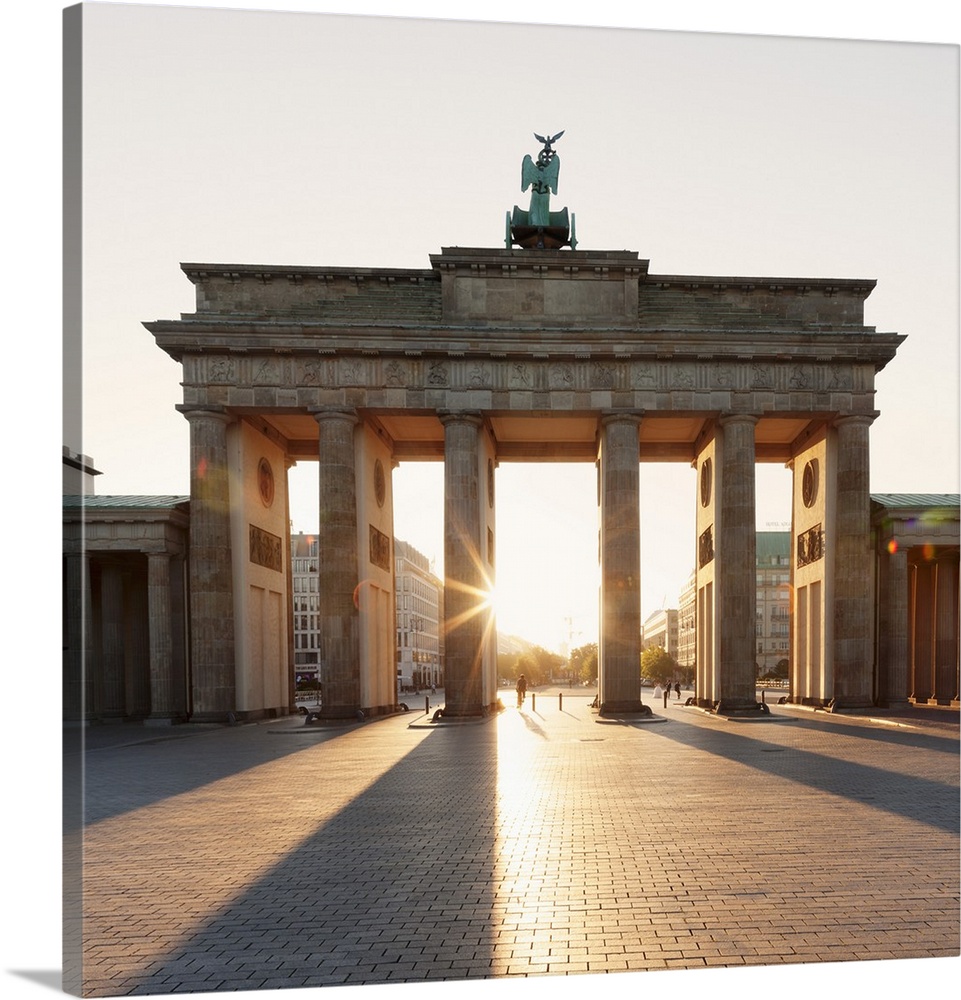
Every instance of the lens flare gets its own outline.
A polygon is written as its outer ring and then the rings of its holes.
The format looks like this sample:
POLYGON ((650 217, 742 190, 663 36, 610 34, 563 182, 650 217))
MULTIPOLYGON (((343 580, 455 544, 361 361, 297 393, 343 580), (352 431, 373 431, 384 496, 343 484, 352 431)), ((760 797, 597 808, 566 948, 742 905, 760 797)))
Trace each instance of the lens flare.
POLYGON ((893 555, 897 552, 899 547, 897 541, 892 538, 887 544, 887 549, 888 553, 893 555))

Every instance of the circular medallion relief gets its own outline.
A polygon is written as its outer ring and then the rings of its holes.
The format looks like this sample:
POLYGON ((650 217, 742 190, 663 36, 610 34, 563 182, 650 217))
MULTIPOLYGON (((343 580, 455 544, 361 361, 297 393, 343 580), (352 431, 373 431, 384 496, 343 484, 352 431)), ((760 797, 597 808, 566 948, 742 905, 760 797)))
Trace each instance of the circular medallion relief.
POLYGON ((261 499, 266 507, 270 507, 274 499, 275 489, 274 478, 272 468, 269 462, 266 458, 261 458, 258 467, 258 486, 261 499))
POLYGON ((487 486, 489 507, 493 508, 494 504, 494 469, 492 460, 488 458, 487 475, 487 486))
POLYGON ((805 465, 802 476, 802 499, 805 507, 810 508, 815 503, 818 493, 818 463, 816 459, 812 459, 805 465))
POLYGON ((376 459, 374 469, 374 481, 376 502, 380 508, 384 506, 386 495, 386 482, 384 468, 380 459, 376 459))
POLYGON ((700 474, 700 502, 703 507, 707 507, 711 501, 712 489, 712 463, 710 457, 702 463, 700 474))

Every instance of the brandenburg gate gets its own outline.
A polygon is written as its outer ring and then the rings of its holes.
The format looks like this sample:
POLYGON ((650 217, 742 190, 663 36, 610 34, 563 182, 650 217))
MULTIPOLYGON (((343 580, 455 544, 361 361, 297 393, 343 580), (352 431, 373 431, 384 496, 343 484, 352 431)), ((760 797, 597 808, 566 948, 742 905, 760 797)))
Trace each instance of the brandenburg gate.
POLYGON ((531 210, 508 214, 504 248, 442 248, 424 269, 187 263, 181 268, 196 288, 196 311, 175 320, 146 323, 158 345, 183 367, 181 412, 190 424, 190 614, 193 720, 253 717, 290 710, 289 626, 292 605, 286 470, 302 459, 319 462, 319 588, 325 716, 350 718, 396 711, 392 468, 404 461, 444 462, 445 718, 483 716, 496 706, 496 637, 487 600, 497 570, 496 479, 500 462, 595 462, 597 469, 600 593, 598 707, 602 715, 643 712, 640 685, 640 499, 644 462, 686 461, 698 470, 691 528, 697 539, 697 702, 719 713, 755 712, 755 464, 775 461, 793 468, 791 698, 847 710, 871 705, 874 655, 871 530, 869 504, 869 432, 876 415, 875 376, 894 356, 903 337, 864 326, 863 306, 873 280, 655 274, 635 251, 577 249, 573 216, 550 210, 546 198, 557 186, 556 138, 537 138, 545 144, 536 162, 525 157, 521 186, 532 189, 531 210))

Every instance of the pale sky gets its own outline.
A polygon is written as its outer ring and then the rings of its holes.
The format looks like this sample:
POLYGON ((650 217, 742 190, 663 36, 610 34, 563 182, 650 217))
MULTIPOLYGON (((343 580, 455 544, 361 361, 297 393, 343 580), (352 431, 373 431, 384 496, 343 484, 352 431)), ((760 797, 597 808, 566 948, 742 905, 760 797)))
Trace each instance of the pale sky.
MULTIPOLYGON (((581 249, 632 249, 650 261, 651 274, 876 278, 879 285, 866 304, 866 322, 910 337, 878 382, 880 417, 872 430, 872 489, 955 492, 958 488, 957 299, 957 52, 949 46, 837 41, 254 11, 90 4, 85 25, 84 411, 82 443, 71 428, 64 438, 96 460, 98 493, 188 493, 188 424, 177 412, 180 368, 157 348, 140 323, 193 311, 193 290, 179 262, 425 267, 442 246, 502 246, 504 212, 521 202, 520 161, 538 148, 532 132, 563 132, 558 203, 575 211, 581 249)), ((597 638, 596 477, 592 466, 501 466, 498 473, 499 627, 554 648, 568 636, 577 644, 597 638)), ((684 465, 642 467, 642 615, 673 605, 694 561, 693 471, 684 465)), ((401 467, 395 474, 396 533, 443 566, 441 467, 401 467)), ((789 524, 789 474, 781 467, 758 466, 758 527, 789 524)), ((295 531, 317 528, 316 463, 293 470, 291 512, 295 531)))
MULTIPOLYGON (((482 25, 443 40, 394 19, 366 42, 282 37, 276 22, 255 14, 256 38, 151 29, 135 39, 95 39, 97 59, 89 58, 85 334, 88 393, 83 432, 62 430, 51 401, 60 360, 60 2, 34 0, 7 14, 4 51, 7 309, 5 353, 9 407, 8 470, 34 469, 36 490, 4 490, 7 565, 16 572, 7 645, 5 760, 30 763, 5 772, 7 800, 24 805, 7 831, 10 893, 18 914, 3 937, 5 996, 48 997, 60 974, 58 654, 50 642, 50 566, 56 567, 60 444, 90 452, 103 470, 100 493, 187 492, 186 422, 172 409, 180 397, 177 366, 155 347, 140 322, 192 310, 192 288, 178 267, 180 261, 421 266, 443 245, 499 246, 504 212, 520 199, 519 166, 535 131, 565 129, 558 201, 576 212, 582 248, 637 250, 656 273, 877 278, 878 286, 866 303, 867 322, 910 337, 878 380, 879 418, 872 431, 872 489, 958 492, 958 357, 957 14, 942 0, 870 5, 821 0, 789 5, 745 0, 681 0, 655 5, 606 0, 521 5, 511 1, 287 3, 299 10, 503 19, 721 33, 698 38, 591 27, 567 31, 482 25), (343 210, 395 220, 379 248, 355 234, 343 210), (763 35, 880 40, 795 42, 763 35)), ((919 973, 936 989, 957 977, 959 961, 952 959, 716 971, 709 985, 797 1000, 808 995, 898 997, 916 988, 919 973)), ((439 996, 574 996, 599 988, 616 997, 669 990, 673 998, 703 995, 703 975, 670 973, 437 986, 439 996)), ((590 467, 575 467, 592 485, 537 492, 554 525, 541 546, 575 545, 566 526, 588 521, 593 553, 593 510, 567 512, 594 490, 590 467)), ((672 580, 657 585, 652 533, 644 530, 644 606, 657 605, 672 580)), ((682 545, 690 502, 680 467, 670 467, 680 481, 671 494, 682 545)), ((513 467, 500 469, 499 534, 523 513, 505 514, 513 467)), ((765 506, 759 493, 759 521, 788 517, 775 501, 765 506)), ((208 7, 282 9, 285 4, 236 2, 208 7)), ((643 516, 650 527, 657 494, 645 491, 643 516)), ((390 998, 422 996, 416 987, 393 986, 390 998)), ((251 998, 301 995, 253 990, 251 998)), ((128 4, 142 20, 147 5, 128 4)))

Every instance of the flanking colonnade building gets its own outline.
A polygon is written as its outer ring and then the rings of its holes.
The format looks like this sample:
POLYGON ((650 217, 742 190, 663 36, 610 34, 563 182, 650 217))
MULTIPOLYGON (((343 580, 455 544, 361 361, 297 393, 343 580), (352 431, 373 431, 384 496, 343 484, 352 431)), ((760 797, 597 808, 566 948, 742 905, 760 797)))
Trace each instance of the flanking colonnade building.
MULTIPOLYGON (((775 461, 793 468, 791 698, 844 710, 868 707, 876 700, 874 555, 869 490, 870 428, 878 413, 874 378, 894 357, 903 337, 864 325, 863 306, 875 283, 870 280, 657 275, 635 251, 445 248, 423 269, 189 263, 181 267, 196 289, 196 312, 145 324, 159 346, 183 367, 181 413, 189 421, 191 470, 189 592, 192 718, 252 717, 288 709, 287 625, 290 612, 287 469, 297 461, 318 461, 320 609, 325 715, 339 717, 385 713, 396 709, 392 468, 404 461, 444 462, 445 717, 482 716, 496 707, 496 633, 489 601, 497 566, 496 471, 503 462, 593 462, 597 468, 600 593, 598 706, 602 714, 640 712, 640 500, 645 462, 686 461, 698 470, 691 529, 696 532, 697 701, 720 713, 755 712, 755 464, 775 461)), ((909 681, 905 672, 884 682, 886 698, 907 703, 909 681)))

